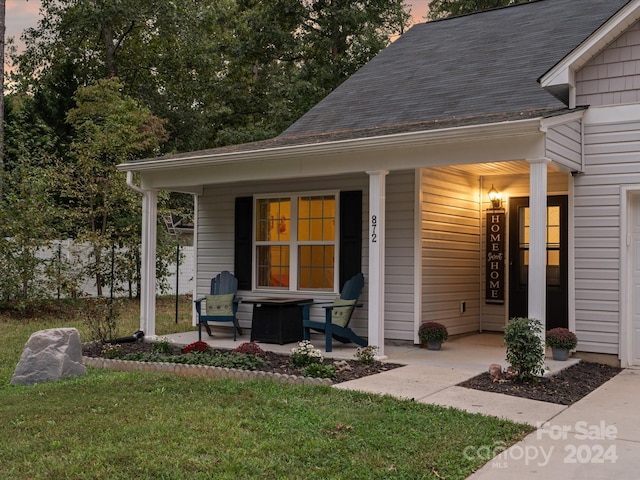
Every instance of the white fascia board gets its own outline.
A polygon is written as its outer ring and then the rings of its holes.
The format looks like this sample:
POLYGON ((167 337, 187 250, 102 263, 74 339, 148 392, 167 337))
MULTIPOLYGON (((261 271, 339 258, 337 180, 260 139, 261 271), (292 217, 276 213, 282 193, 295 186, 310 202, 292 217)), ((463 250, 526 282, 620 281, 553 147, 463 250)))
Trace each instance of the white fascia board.
POLYGON ((165 168, 140 172, 141 183, 146 188, 172 190, 192 185, 213 185, 252 181, 272 181, 299 178, 309 178, 361 173, 373 170, 387 170, 391 171, 430 167, 513 161, 545 157, 545 134, 539 130, 539 120, 527 133, 511 134, 507 128, 500 137, 463 139, 438 143, 427 143, 344 151, 327 151, 318 155, 259 158, 239 162, 211 163, 194 166, 175 165, 173 169, 165 168))
POLYGON ((578 110, 580 111, 572 112, 567 114, 546 118, 542 119, 540 122, 540 131, 546 133, 549 129, 557 126, 566 124, 578 120, 582 120, 585 114, 585 110, 578 110))
POLYGON ((577 71, 613 41, 629 27, 635 23, 640 17, 640 0, 632 0, 615 14, 597 30, 563 59, 540 78, 540 83, 542 87, 567 84, 572 85, 574 81, 573 72, 577 71))
POLYGON ((597 106, 591 107, 585 112, 584 120, 586 125, 603 124, 609 124, 635 122, 640 120, 640 109, 638 104, 625 104, 623 105, 617 105, 597 106))
POLYGON ((178 168, 189 168, 201 166, 221 166, 227 164, 237 165, 241 163, 258 161, 267 162, 273 159, 284 160, 288 158, 316 158, 323 155, 385 149, 450 143, 480 139, 484 140, 508 136, 529 135, 539 130, 541 117, 531 119, 422 131, 356 139, 262 149, 241 152, 215 153, 195 152, 190 156, 159 158, 131 162, 118 165, 117 169, 124 172, 138 172, 166 170, 174 170, 178 168))

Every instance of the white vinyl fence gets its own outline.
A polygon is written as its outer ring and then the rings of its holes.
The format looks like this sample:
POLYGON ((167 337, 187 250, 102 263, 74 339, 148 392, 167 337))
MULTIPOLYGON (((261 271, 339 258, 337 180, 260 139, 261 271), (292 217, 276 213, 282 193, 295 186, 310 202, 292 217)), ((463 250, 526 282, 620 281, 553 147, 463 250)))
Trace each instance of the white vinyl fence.
MULTIPOLYGON (((169 275, 166 280, 166 288, 164 292, 158 288, 156 294, 172 295, 176 293, 176 287, 179 294, 192 294, 194 286, 194 246, 180 246, 181 263, 177 272, 176 269, 175 260, 168 268, 169 275)), ((38 258, 49 261, 59 255, 68 262, 80 265, 86 265, 89 260, 90 245, 75 243, 69 239, 52 243, 50 248, 38 253, 38 258)), ((85 277, 80 280, 79 294, 90 296, 97 296, 97 290, 94 278, 85 277)), ((114 287, 114 296, 128 296, 128 285, 119 284, 114 287)), ((103 296, 110 296, 111 292, 110 280, 106 279, 103 288, 103 296)), ((105 254, 105 262, 109 263, 111 253, 109 249, 105 254)), ((134 286, 134 296, 136 286, 134 286)))

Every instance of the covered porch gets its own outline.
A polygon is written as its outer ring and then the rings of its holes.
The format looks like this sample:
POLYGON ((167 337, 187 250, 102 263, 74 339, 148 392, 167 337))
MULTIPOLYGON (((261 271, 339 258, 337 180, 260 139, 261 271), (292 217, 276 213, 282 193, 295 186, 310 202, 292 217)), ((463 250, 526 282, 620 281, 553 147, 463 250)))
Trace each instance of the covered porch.
MULTIPOLYGON (((565 129, 564 135, 580 135, 581 112, 548 118, 539 112, 528 112, 529 118, 485 124, 475 124, 372 137, 290 145, 248 145, 136 162, 119 166, 128 173, 129 185, 143 194, 143 243, 141 328, 149 337, 155 335, 155 260, 157 191, 162 189, 195 193, 197 209, 196 234, 196 297, 207 293, 210 279, 222 270, 234 270, 234 235, 237 231, 237 210, 234 224, 233 201, 239 197, 300 194, 307 192, 339 192, 357 190, 362 192, 362 236, 361 261, 367 284, 362 299, 365 306, 355 319, 354 329, 379 349, 381 357, 388 357, 392 340, 418 343, 417 330, 422 321, 443 319, 443 311, 465 313, 466 324, 461 328, 452 321, 451 335, 501 329, 486 327, 489 314, 503 327, 510 313, 506 307, 498 312, 485 308, 484 277, 483 217, 489 208, 485 190, 494 184, 508 195, 520 195, 528 197, 526 315, 546 322, 547 230, 547 200, 551 178, 562 179, 551 188, 571 198, 572 172, 581 170, 580 151, 561 157, 550 148, 550 133, 565 129), (474 233, 472 252, 449 251, 461 253, 456 265, 468 281, 464 296, 452 290, 434 298, 435 288, 444 286, 431 272, 451 272, 444 250, 433 247, 431 240, 446 246, 455 232, 447 231, 447 223, 474 233), (439 195, 448 178, 464 178, 470 187, 459 185, 466 196, 472 196, 471 207, 475 220, 456 215, 456 198, 439 195), (430 229, 425 213, 429 196, 438 197, 441 206, 439 227, 430 229), (430 182, 435 171, 445 174, 441 186, 430 182)), ((278 296, 309 298, 309 291, 292 284, 283 290, 256 287, 257 274, 254 265, 253 276, 240 293, 244 298, 278 296)), ((335 297, 340 287, 336 280, 331 290, 312 295, 322 300, 335 297)), ((251 324, 251 311, 239 311, 240 324, 246 328, 251 324)), ((257 243, 249 234, 249 258, 256 253, 257 243)), ((250 217, 249 232, 255 223, 250 217)))

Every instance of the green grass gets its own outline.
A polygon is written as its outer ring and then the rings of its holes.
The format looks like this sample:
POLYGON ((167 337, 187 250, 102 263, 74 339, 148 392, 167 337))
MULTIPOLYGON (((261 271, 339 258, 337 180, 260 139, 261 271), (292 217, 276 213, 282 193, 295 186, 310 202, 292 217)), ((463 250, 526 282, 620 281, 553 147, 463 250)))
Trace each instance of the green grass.
MULTIPOLYGON (((7 384, 27 338, 36 329, 66 326, 81 327, 75 319, 24 320, 0 317, 0 439, 0 479, 256 479, 418 479, 427 478, 464 479, 485 460, 464 456, 465 448, 513 444, 531 430, 530 426, 389 397, 319 387, 297 386, 271 382, 189 378, 161 374, 112 372, 91 369, 83 378, 27 387, 7 384)), ((157 325, 159 335, 176 328, 171 313, 157 325)), ((126 326, 125 333, 137 329, 136 319, 126 326)), ((190 329, 190 323, 185 320, 177 328, 190 329)))

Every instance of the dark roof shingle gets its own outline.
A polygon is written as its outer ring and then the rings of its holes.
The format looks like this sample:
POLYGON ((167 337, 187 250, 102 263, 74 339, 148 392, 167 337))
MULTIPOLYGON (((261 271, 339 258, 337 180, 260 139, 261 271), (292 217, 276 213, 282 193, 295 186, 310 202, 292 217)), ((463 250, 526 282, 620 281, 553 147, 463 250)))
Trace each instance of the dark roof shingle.
POLYGON ((567 107, 540 86, 536 80, 582 42, 629 0, 540 0, 533 2, 450 19, 416 25, 347 80, 282 134, 280 138, 320 135, 330 136, 335 132, 378 130, 441 120, 487 116, 536 109, 557 109, 567 107))

